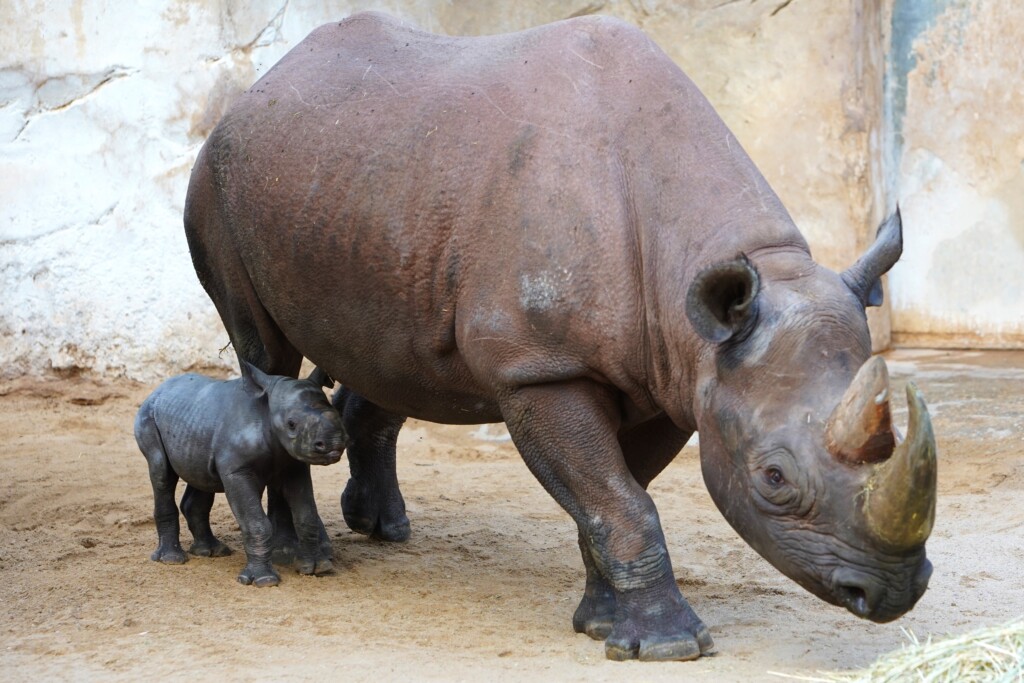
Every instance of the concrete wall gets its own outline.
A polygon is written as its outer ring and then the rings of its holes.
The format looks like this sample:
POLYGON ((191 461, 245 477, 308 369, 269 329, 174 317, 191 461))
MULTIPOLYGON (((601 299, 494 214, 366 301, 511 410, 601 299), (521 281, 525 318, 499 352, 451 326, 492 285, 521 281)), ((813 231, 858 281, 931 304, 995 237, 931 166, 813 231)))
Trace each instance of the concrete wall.
MULTIPOLYGON (((641 26, 693 77, 754 158, 809 239, 816 257, 831 268, 844 268, 856 258, 899 193, 904 198, 908 249, 949 239, 968 239, 960 221, 943 214, 964 209, 942 192, 946 185, 975 197, 971 235, 995 239, 981 254, 998 256, 998 266, 1013 263, 1006 225, 1021 226, 1021 213, 996 218, 998 197, 1012 196, 1011 177, 1019 179, 1020 150, 1007 143, 1020 113, 1020 84, 999 81, 1013 73, 1013 31, 990 10, 950 5, 951 20, 939 9, 917 23, 911 45, 919 57, 890 72, 888 83, 905 82, 904 95, 888 112, 899 111, 905 155, 889 155, 898 136, 886 133, 883 100, 887 49, 911 33, 888 28, 905 6, 888 7, 883 0, 692 0, 590 0, 542 1, 402 0, 331 2, 292 0, 39 1, 7 0, 0 7, 0 375, 89 372, 151 380, 191 367, 234 364, 232 353, 218 355, 228 338, 193 273, 180 225, 185 189, 194 155, 228 103, 316 25, 366 8, 392 12, 436 32, 471 34, 510 31, 583 13, 613 14, 641 26), (983 154, 974 146, 952 148, 961 135, 942 129, 942 108, 955 95, 964 114, 983 117, 962 124, 985 142, 983 154), (971 66, 956 64, 964 51, 971 51, 971 65, 985 65, 986 85, 971 82, 971 66), (964 158, 987 176, 982 190, 965 169, 964 158), (987 44, 985 54, 974 54, 971 40, 987 44), (995 108, 992 92, 1012 93, 995 108)), ((935 307, 931 261, 910 261, 893 281, 897 337, 928 324, 937 329, 961 319, 935 307)), ((976 342, 986 344, 1008 290, 993 294, 976 342)), ((878 344, 887 343, 889 317, 884 311, 872 321, 878 344)))
POLYGON ((894 131, 893 154, 898 164, 898 191, 907 226, 904 256, 890 277, 895 343, 910 345, 1024 347, 1024 79, 1024 4, 989 0, 920 2, 897 0, 893 9, 890 90, 894 131))

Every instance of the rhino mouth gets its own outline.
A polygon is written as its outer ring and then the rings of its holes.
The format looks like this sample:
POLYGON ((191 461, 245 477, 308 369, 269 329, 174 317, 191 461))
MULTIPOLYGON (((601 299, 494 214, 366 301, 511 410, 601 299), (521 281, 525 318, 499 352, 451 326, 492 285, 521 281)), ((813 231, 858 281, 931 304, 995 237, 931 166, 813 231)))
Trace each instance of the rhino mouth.
POLYGON ((332 450, 325 453, 317 453, 302 459, 308 463, 314 465, 330 465, 339 462, 342 456, 343 450, 332 450))

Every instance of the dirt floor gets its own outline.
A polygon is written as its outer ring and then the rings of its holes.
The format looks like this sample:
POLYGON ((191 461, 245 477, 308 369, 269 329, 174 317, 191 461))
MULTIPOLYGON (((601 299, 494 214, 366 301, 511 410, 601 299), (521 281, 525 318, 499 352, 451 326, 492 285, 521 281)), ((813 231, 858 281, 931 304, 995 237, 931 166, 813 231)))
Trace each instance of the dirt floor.
POLYGON ((928 591, 913 612, 888 626, 866 623, 809 595, 758 557, 724 522, 702 486, 696 448, 690 445, 652 486, 681 588, 713 633, 718 654, 689 663, 606 662, 602 644, 572 632, 570 620, 584 584, 574 525, 533 479, 499 428, 452 427, 410 422, 400 436, 399 474, 414 529, 409 543, 397 545, 373 542, 346 529, 337 500, 347 478, 346 463, 313 471, 319 508, 334 542, 335 574, 315 579, 284 570, 280 587, 260 590, 235 583, 244 562, 240 534, 222 495, 213 509, 214 530, 238 552, 224 559, 194 558, 183 566, 163 566, 148 559, 156 541, 147 471, 131 435, 134 412, 151 387, 111 382, 19 380, 0 388, 0 680, 21 680, 438 680, 739 681, 780 680, 773 672, 792 674, 861 667, 907 641, 903 628, 923 639, 1001 623, 1024 613, 1024 354, 903 351, 888 357, 897 386, 913 375, 929 401, 939 442, 940 460, 938 522, 927 549, 936 569, 928 591))

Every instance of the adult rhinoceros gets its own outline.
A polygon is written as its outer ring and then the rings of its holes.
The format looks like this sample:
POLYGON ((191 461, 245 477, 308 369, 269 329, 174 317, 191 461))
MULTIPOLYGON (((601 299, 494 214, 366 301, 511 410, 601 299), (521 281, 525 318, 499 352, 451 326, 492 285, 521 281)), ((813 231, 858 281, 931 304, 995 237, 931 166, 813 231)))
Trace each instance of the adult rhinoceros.
POLYGON ((690 659, 712 649, 712 637, 678 591, 656 508, 644 489, 698 430, 704 479, 719 509, 742 537, 781 571, 821 598, 875 621, 892 620, 910 609, 924 592, 931 570, 923 548, 934 518, 935 450, 928 414, 918 392, 910 388, 910 432, 899 446, 890 423, 885 363, 871 357, 864 306, 880 302, 880 279, 903 250, 898 214, 884 224, 872 249, 842 275, 819 266, 778 198, 694 84, 642 32, 617 20, 595 17, 573 19, 514 34, 474 38, 433 36, 380 14, 361 14, 314 31, 233 104, 209 138, 192 171, 184 224, 197 274, 215 303, 239 356, 270 373, 296 375, 304 355, 342 382, 352 477, 342 498, 345 517, 354 529, 401 541, 409 530, 394 471, 394 444, 405 416, 455 425, 504 421, 529 469, 577 523, 587 582, 573 627, 605 642, 611 659, 690 659))

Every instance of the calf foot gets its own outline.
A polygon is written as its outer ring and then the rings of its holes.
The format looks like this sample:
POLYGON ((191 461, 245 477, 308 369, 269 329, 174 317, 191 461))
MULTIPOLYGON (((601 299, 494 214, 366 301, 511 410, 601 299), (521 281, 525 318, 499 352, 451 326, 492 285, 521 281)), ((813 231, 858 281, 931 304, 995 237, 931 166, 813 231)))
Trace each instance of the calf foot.
POLYGON ((150 559, 156 561, 166 564, 184 564, 188 558, 178 542, 171 543, 161 543, 155 551, 151 554, 150 559))
POLYGON ((295 566, 297 573, 304 575, 321 575, 333 573, 333 566, 330 559, 319 558, 315 559, 300 559, 296 561, 295 566))
POLYGON ((677 599, 665 600, 665 593, 638 591, 623 592, 618 596, 614 624, 605 642, 606 656, 610 659, 619 661, 638 658, 643 661, 691 660, 712 652, 714 645, 709 631, 682 597, 675 591, 677 599))
POLYGON ((212 540, 194 541, 190 547, 188 552, 193 555, 204 557, 224 557, 229 556, 232 552, 231 548, 214 537, 212 540))
POLYGON ((583 633, 596 640, 605 640, 611 632, 613 627, 616 608, 616 601, 614 591, 610 585, 602 577, 594 580, 589 580, 583 597, 573 616, 573 627, 576 633, 583 633))
POLYGON ((350 478, 341 497, 341 507, 346 524, 355 532, 385 541, 402 542, 408 540, 411 532, 410 522, 406 514, 404 501, 398 489, 384 495, 378 495, 355 478, 350 478))
POLYGON ((238 582, 244 585, 254 585, 258 587, 277 586, 280 582, 280 576, 271 566, 265 565, 249 563, 237 577, 238 582))

